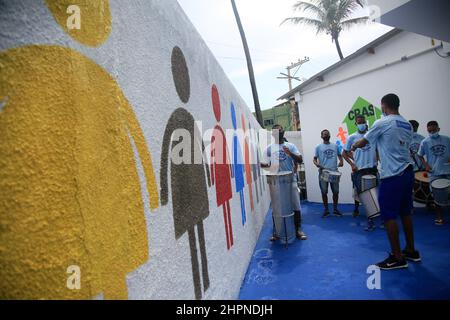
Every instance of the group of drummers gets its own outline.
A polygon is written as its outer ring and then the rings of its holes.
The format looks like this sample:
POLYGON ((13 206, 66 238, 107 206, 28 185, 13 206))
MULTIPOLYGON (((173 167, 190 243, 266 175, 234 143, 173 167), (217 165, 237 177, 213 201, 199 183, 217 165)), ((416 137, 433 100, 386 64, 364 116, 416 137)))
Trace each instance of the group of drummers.
MULTIPOLYGON (((374 217, 381 216, 382 226, 387 231, 391 252, 385 260, 376 264, 380 269, 388 270, 408 267, 407 260, 417 262, 421 261, 420 253, 415 249, 412 218, 413 206, 413 198, 417 200, 417 193, 426 194, 426 204, 433 197, 436 210, 436 226, 444 223, 443 213, 448 204, 450 185, 450 138, 440 134, 438 121, 430 121, 426 124, 429 137, 426 138, 418 134, 419 123, 414 120, 408 121, 399 114, 400 98, 394 94, 387 94, 381 100, 383 117, 375 122, 369 130, 366 118, 362 114, 356 117, 357 132, 349 137, 341 153, 337 144, 330 142, 330 131, 326 129, 321 132, 322 143, 316 147, 313 161, 319 170, 319 184, 324 207, 323 218, 330 216, 328 204, 328 186, 330 186, 333 197, 333 215, 342 217, 342 213, 338 210, 340 174, 338 168, 344 166, 344 159, 352 169, 353 194, 355 201, 353 216, 358 217, 360 202, 364 204, 368 219, 367 231, 375 229, 374 217), (397 217, 401 217, 406 239, 406 247, 401 251, 397 221, 397 217), (427 190, 423 191, 425 180, 428 180, 427 190)), ((277 124, 273 129, 279 133, 279 142, 268 147, 267 151, 277 147, 276 152, 265 151, 269 158, 276 153, 278 160, 287 161, 295 165, 303 160, 295 145, 286 142, 283 136, 285 130, 277 124)), ((296 206, 296 222, 297 238, 306 239, 306 235, 301 231, 301 213, 296 206)), ((292 200, 298 202, 298 197, 292 200)))

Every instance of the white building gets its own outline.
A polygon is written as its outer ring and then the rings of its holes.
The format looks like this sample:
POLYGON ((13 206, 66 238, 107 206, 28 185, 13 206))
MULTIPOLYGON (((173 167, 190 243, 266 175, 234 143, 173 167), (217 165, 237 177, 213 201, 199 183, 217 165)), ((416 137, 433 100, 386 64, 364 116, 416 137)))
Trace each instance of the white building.
MULTIPOLYGON (((320 132, 324 129, 330 129, 332 142, 343 143, 349 135, 357 131, 353 124, 355 114, 359 112, 369 117, 369 125, 381 117, 380 100, 386 93, 396 93, 401 99, 400 113, 407 119, 416 119, 420 124, 419 132, 426 136, 426 123, 431 120, 437 120, 441 127, 441 134, 450 135, 450 57, 447 56, 448 44, 417 34, 394 29, 351 55, 319 73, 278 99, 295 98, 298 103, 302 130, 302 140, 305 163, 308 200, 315 202, 321 202, 318 180, 318 171, 312 161, 316 145, 321 143, 320 132)), ((352 203, 351 168, 346 164, 340 170, 343 174, 341 182, 340 203, 352 203)))

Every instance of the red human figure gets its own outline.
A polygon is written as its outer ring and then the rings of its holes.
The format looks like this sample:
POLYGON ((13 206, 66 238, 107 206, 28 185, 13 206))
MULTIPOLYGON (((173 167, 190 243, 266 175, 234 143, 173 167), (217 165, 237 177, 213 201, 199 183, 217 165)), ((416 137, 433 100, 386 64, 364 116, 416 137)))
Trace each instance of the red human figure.
POLYGON ((341 140, 343 145, 347 144, 346 143, 346 141, 347 135, 346 137, 347 131, 344 130, 343 127, 340 127, 338 131, 337 137, 341 140))
MULTIPOLYGON (((211 141, 211 183, 216 186, 217 207, 223 206, 224 222, 228 251, 233 245, 233 239, 231 215, 230 205, 229 202, 232 197, 232 183, 233 171, 229 156, 225 134, 219 123, 217 123, 213 131, 211 141)), ((212 87, 212 101, 214 114, 217 121, 220 122, 221 116, 220 101, 217 88, 214 84, 212 87)))
POLYGON ((244 161, 245 167, 246 181, 249 186, 249 195, 250 199, 251 211, 254 211, 253 197, 252 194, 252 172, 250 162, 249 142, 249 138, 247 134, 247 130, 245 124, 245 120, 244 115, 241 115, 242 127, 244 131, 245 136, 244 147, 244 161))

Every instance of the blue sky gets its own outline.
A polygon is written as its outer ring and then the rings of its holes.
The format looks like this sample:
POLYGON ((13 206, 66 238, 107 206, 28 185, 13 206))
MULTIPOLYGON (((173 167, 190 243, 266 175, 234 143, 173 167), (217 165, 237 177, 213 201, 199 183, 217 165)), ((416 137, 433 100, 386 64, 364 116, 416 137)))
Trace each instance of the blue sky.
MULTIPOLYGON (((310 62, 306 63, 297 72, 296 76, 300 78, 308 78, 339 60, 335 46, 330 37, 324 34, 317 35, 313 28, 296 25, 285 24, 280 26, 284 18, 300 14, 291 10, 295 0, 236 0, 237 5, 246 34, 252 57, 260 102, 262 109, 269 109, 280 102, 275 100, 289 90, 287 80, 277 79, 281 72, 287 73, 285 67, 305 56, 310 57, 310 62)), ((251 110, 254 110, 252 96, 248 76, 246 62, 239 33, 229 0, 177 0, 201 35, 232 82, 251 110)), ((340 42, 345 57, 390 30, 392 28, 376 23, 363 26, 359 26, 349 31, 345 31, 341 34, 340 42)), ((368 13, 368 9, 361 9, 355 15, 360 16, 368 13)), ((294 80, 294 87, 300 83, 294 80)))

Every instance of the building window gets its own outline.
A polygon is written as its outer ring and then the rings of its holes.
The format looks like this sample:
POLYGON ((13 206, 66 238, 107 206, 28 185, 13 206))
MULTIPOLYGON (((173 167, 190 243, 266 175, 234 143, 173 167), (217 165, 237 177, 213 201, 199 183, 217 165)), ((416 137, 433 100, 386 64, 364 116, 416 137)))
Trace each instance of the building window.
POLYGON ((265 120, 264 121, 264 126, 269 126, 274 125, 274 120, 272 119, 267 119, 265 120))

